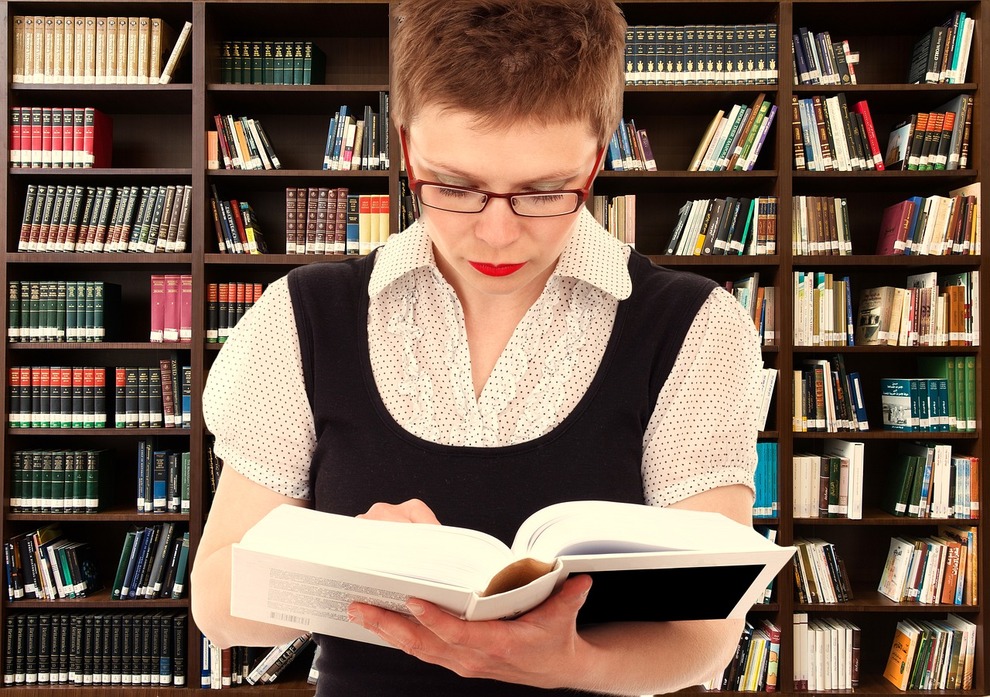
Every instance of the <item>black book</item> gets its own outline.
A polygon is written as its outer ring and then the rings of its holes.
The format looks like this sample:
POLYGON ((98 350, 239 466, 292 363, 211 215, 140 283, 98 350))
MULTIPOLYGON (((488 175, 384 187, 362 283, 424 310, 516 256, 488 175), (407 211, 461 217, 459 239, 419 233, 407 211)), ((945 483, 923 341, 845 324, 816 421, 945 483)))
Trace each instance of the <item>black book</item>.
POLYGON ((160 640, 159 648, 158 673, 158 681, 160 685, 171 685, 173 681, 173 669, 172 664, 174 649, 173 651, 174 636, 173 621, 171 613, 160 613, 161 615, 159 626, 160 640))
POLYGON ((24 614, 18 614, 15 618, 14 683, 17 685, 22 685, 26 683, 27 657, 27 616, 24 614))
POLYGON ((133 428, 138 427, 139 421, 138 385, 139 379, 138 367, 125 367, 125 423, 127 428, 133 428))
POLYGON ((186 614, 181 612, 174 615, 173 622, 173 627, 175 640, 173 643, 173 659, 172 663, 173 673, 173 685, 176 687, 184 687, 186 684, 186 644, 185 640, 187 628, 187 618, 186 614))
POLYGON ((50 639, 48 649, 48 662, 49 684, 54 685, 59 684, 60 680, 60 667, 58 651, 61 638, 62 626, 60 620, 61 614, 52 614, 49 624, 50 639))
POLYGON ((15 667, 17 647, 17 620, 15 616, 8 614, 5 620, 5 636, 4 643, 5 651, 3 657, 3 684, 7 686, 15 685, 15 667))
POLYGON ((123 618, 122 614, 115 614, 110 616, 110 630, 109 635, 110 639, 109 654, 110 658, 109 671, 110 685, 120 685, 122 676, 123 644, 123 634, 122 630, 123 618))
POLYGON ((114 661, 113 648, 113 639, 115 631, 114 622, 116 616, 107 614, 103 616, 103 632, 102 641, 100 645, 101 684, 110 686, 113 682, 113 665, 114 661))
POLYGON ((143 226, 147 219, 149 210, 154 204, 152 197, 152 186, 141 186, 134 218, 130 225, 129 235, 126 239, 122 239, 122 243, 119 251, 138 251, 138 246, 143 226))
POLYGON ((38 615, 37 639, 37 684, 42 685, 47 685, 50 681, 51 659, 51 630, 52 614, 45 612, 38 615))
MULTIPOLYGON (((140 621, 140 630, 136 632, 135 640, 136 644, 140 647, 137 652, 138 680, 139 684, 146 685, 151 684, 152 644, 152 619, 150 614, 145 613, 135 618, 135 629, 140 621)), ((132 678, 134 674, 132 671, 132 678)))
POLYGON ((155 597, 170 598, 175 581, 177 569, 182 547, 183 539, 182 535, 174 535, 166 562, 166 570, 159 590, 155 597))
MULTIPOLYGON (((87 635, 87 643, 89 647, 87 653, 92 667, 88 669, 84 658, 84 672, 88 678, 91 671, 92 676, 91 681, 93 685, 102 685, 104 656, 102 652, 105 632, 104 620, 105 616, 102 614, 93 614, 91 622, 91 627, 92 639, 87 635)), ((87 634, 91 633, 87 630, 87 634)))
POLYGON ((157 612, 153 614, 144 616, 148 618, 148 624, 143 623, 145 629, 148 635, 149 649, 146 668, 143 672, 147 672, 149 683, 155 685, 160 685, 160 674, 159 665, 162 651, 161 638, 162 612, 157 612))
POLYGON ((70 637, 69 644, 70 648, 69 661, 69 683, 80 686, 83 682, 83 652, 84 630, 84 615, 72 614, 70 621, 70 637))
POLYGON ((132 613, 125 613, 121 618, 121 640, 120 663, 121 684, 126 685, 131 685, 133 681, 134 647, 134 617, 132 613))
POLYGON ((38 677, 38 657, 37 648, 38 642, 39 620, 38 614, 34 613, 29 613, 26 618, 25 641, 26 643, 25 648, 26 652, 25 663, 25 682, 28 684, 36 684, 38 677))
POLYGON ((69 680, 70 648, 71 637, 70 624, 70 616, 66 614, 62 614, 58 616, 58 637, 57 654, 58 680, 59 684, 67 684, 69 680))
POLYGON ((80 227, 84 218, 86 205, 89 205, 88 187, 77 185, 74 188, 68 216, 65 242, 62 249, 69 252, 76 251, 76 242, 79 236, 80 227))
POLYGON ((162 400, 162 393, 161 372, 159 368, 148 368, 148 382, 149 416, 149 426, 153 428, 161 428, 164 424, 164 416, 162 400))

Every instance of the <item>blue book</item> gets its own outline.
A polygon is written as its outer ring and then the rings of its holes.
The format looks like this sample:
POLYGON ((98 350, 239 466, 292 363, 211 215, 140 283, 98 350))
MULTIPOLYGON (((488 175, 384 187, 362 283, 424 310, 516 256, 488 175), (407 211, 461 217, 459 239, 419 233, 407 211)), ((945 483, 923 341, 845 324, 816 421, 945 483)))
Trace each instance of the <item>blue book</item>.
POLYGON ((360 246, 360 235, 359 198, 359 194, 348 194, 346 204, 346 244, 345 246, 346 254, 359 254, 360 246))
POLYGON ((792 37, 793 50, 798 74, 798 80, 800 84, 808 84, 810 81, 810 75, 806 58, 800 36, 797 34, 793 34, 792 37))
POLYGON ((856 414, 859 430, 864 431, 869 430, 867 415, 863 395, 861 378, 858 372, 850 372, 847 377, 849 386, 849 392, 851 396, 854 409, 856 414))
POLYGON ((119 599, 125 599, 131 597, 132 585, 135 570, 141 547, 147 532, 149 528, 143 528, 136 531, 133 543, 131 547, 130 554, 119 595, 119 599))
POLYGON ((330 119, 327 133, 327 137, 325 145, 322 169, 326 170, 330 169, 330 159, 336 131, 336 115, 330 119))
POLYGON ((349 109, 346 105, 342 105, 337 114, 337 119, 333 147, 330 160, 330 169, 335 170, 340 169, 340 160, 343 147, 343 142, 347 124, 352 118, 349 114, 349 109))
MULTIPOLYGON (((158 530, 158 526, 153 526, 145 529, 145 533, 142 537, 141 543, 130 584, 128 587, 127 599, 133 599, 139 597, 139 594, 140 586, 151 550, 152 544, 158 530)), ((124 598, 123 591, 120 597, 124 598)), ((143 591, 140 595, 143 598, 143 591)))
POLYGON ((182 544, 171 591, 171 599, 178 599, 182 597, 188 561, 189 543, 189 532, 184 532, 182 538, 182 544))
POLYGON ((145 443, 142 439, 138 444, 137 471, 137 485, 136 508, 137 512, 141 513, 145 512, 144 503, 145 481, 145 443))
POLYGON ((155 512, 163 512, 167 509, 168 451, 154 451, 153 456, 152 509, 155 512))

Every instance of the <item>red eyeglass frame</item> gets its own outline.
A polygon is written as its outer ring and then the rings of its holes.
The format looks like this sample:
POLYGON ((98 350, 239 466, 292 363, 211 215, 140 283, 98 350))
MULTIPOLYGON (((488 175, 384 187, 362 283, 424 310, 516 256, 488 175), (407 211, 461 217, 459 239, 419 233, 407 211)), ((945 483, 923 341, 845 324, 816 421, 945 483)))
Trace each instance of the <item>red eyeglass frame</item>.
MULTIPOLYGON (((468 192, 482 194, 488 197, 482 209, 473 213, 481 213, 492 198, 501 198, 509 200, 511 210, 522 217, 557 217, 573 214, 586 202, 607 148, 603 147, 598 153, 593 170, 584 187, 577 189, 565 189, 549 191, 538 191, 499 193, 485 190, 430 181, 417 179, 412 171, 408 151, 405 128, 399 128, 400 142, 404 156, 406 173, 409 183, 410 190, 422 201, 420 192, 423 185, 429 185, 468 192), (578 194, 578 201, 574 209, 568 213, 562 213, 549 216, 529 216, 518 213, 511 203, 511 198, 521 196, 546 195, 550 194, 578 194)), ((471 214, 470 212, 462 211, 460 212, 471 214)))

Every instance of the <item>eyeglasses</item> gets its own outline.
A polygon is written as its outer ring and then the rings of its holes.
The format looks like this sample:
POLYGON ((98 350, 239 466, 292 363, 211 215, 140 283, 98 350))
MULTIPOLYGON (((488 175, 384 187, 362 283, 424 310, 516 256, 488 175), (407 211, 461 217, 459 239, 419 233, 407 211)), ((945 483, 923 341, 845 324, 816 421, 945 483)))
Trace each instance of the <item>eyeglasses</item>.
POLYGON ((592 172, 583 188, 538 192, 523 192, 499 193, 467 187, 450 185, 418 180, 413 173, 409 159, 405 131, 403 127, 400 131, 400 140, 405 155, 406 170, 410 188, 424 206, 449 212, 475 214, 483 211, 490 200, 494 198, 507 199, 514 213, 519 216, 537 218, 563 216, 576 212, 587 199, 604 154, 604 148, 599 152, 592 172))

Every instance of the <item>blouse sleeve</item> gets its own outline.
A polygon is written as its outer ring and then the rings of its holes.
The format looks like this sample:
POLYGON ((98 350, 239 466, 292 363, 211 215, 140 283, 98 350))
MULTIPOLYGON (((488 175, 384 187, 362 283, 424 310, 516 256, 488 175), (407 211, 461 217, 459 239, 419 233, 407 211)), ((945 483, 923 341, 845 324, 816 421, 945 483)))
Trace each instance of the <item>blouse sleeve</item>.
POLYGON ((760 370, 763 365, 758 335, 752 320, 735 298, 721 288, 716 288, 699 311, 688 332, 669 376, 661 391, 645 435, 642 471, 646 504, 664 506, 720 486, 743 484, 754 490, 754 475, 757 461, 756 444, 758 429, 760 370))
POLYGON ((215 451, 225 464, 250 479, 283 495, 294 498, 309 498, 309 475, 311 459, 316 443, 314 422, 305 389, 299 345, 287 282, 284 277, 269 285, 260 299, 243 316, 231 333, 210 369, 203 395, 203 416, 208 429, 215 437, 215 451))

